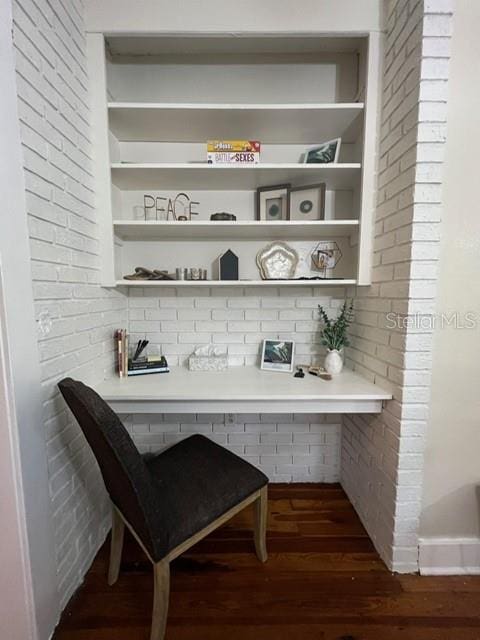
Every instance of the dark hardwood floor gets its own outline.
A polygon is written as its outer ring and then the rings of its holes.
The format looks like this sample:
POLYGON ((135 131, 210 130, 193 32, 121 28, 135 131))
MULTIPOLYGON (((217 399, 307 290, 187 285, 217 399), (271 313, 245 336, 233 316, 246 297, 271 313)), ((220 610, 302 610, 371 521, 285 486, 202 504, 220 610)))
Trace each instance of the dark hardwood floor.
MULTIPOLYGON (((480 577, 448 577, 436 578, 390 574, 381 562, 345 494, 338 485, 272 485, 269 492, 268 563, 261 565, 254 556, 251 526, 252 512, 248 509, 172 563, 171 597, 166 640, 480 640, 480 577)), ((152 598, 151 566, 132 539, 127 537, 120 579, 113 588, 106 584, 108 542, 101 550, 82 587, 74 597, 64 614, 53 640, 148 640, 152 598)))

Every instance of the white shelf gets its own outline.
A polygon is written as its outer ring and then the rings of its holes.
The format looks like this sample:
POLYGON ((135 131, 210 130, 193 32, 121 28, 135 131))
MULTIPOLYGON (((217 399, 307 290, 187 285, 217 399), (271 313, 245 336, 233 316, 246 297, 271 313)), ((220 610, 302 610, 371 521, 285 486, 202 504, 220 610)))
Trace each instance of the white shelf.
POLYGON ((295 163, 273 164, 259 164, 251 166, 209 165, 205 163, 112 163, 111 168, 112 182, 121 189, 134 190, 148 189, 181 191, 190 190, 254 190, 260 186, 291 182, 296 186, 325 181, 328 189, 352 189, 361 177, 361 163, 303 164, 295 163))
POLYGON ((356 52, 361 48, 363 40, 362 36, 330 36, 311 34, 290 34, 282 33, 280 38, 274 34, 250 35, 235 33, 213 33, 208 35, 182 35, 164 33, 160 35, 107 35, 108 51, 113 56, 133 56, 137 60, 143 56, 148 56, 149 61, 163 61, 171 59, 178 60, 175 56, 190 57, 195 56, 195 62, 202 56, 216 56, 215 61, 224 55, 260 55, 312 54, 317 55, 322 52, 334 53, 341 52, 356 52))
POLYGON ((279 104, 158 103, 110 102, 108 106, 110 129, 119 141, 196 142, 205 142, 209 139, 243 139, 258 140, 266 144, 280 143, 285 144, 293 143, 310 145, 337 137, 342 137, 342 142, 347 143, 355 142, 361 133, 364 107, 363 103, 279 104))
POLYGON ((357 232, 359 224, 358 220, 298 221, 279 222, 245 221, 189 221, 185 222, 171 221, 132 221, 114 220, 114 232, 120 238, 126 240, 215 240, 219 239, 240 240, 273 239, 306 240, 328 237, 347 237, 357 232))
POLYGON ((328 280, 230 280, 206 280, 202 281, 182 280, 131 281, 127 280, 117 280, 114 286, 143 287, 153 287, 157 286, 166 287, 217 287, 221 286, 234 287, 264 286, 283 287, 287 286, 292 287, 303 287, 307 286, 311 287, 324 286, 344 286, 355 285, 357 281, 354 279, 332 279, 328 280))

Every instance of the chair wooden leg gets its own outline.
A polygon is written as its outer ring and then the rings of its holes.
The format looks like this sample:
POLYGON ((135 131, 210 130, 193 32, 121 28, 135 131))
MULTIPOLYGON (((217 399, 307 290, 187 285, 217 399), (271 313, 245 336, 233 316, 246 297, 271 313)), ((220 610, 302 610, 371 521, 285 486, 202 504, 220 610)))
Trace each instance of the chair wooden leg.
POLYGON ((108 584, 113 585, 117 580, 119 575, 120 567, 123 545, 125 525, 123 520, 118 511, 113 505, 112 508, 112 530, 111 535, 110 558, 108 577, 108 584))
POLYGON ((261 562, 266 562, 268 556, 266 546, 267 515, 268 501, 267 485, 261 489, 259 498, 254 502, 254 536, 256 555, 261 562))
POLYGON ((154 564, 154 593, 152 621, 150 640, 163 640, 165 633, 169 602, 170 582, 170 571, 169 562, 165 560, 154 564))

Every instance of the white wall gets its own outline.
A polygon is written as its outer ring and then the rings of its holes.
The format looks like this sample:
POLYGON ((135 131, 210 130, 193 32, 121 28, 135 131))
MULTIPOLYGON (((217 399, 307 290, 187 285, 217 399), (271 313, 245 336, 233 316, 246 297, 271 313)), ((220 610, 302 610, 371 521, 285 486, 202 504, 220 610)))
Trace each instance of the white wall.
POLYGON ((0 573, 0 617, 5 637, 11 640, 33 640, 35 631, 35 621, 25 514, 18 439, 18 426, 15 418, 14 397, 12 385, 9 354, 7 348, 6 314, 4 306, 1 266, 0 262, 0 512, 2 516, 2 529, 0 535, 0 565, 3 569, 0 573))
MULTIPOLYGON (((132 342, 145 337, 150 340, 150 349, 161 351, 172 365, 183 365, 198 344, 215 344, 228 353, 230 366, 253 365, 259 363, 259 350, 264 338, 294 339, 296 344, 296 363, 323 362, 324 349, 319 342, 318 304, 322 304, 330 315, 334 316, 343 300, 343 289, 306 287, 301 289, 273 287, 257 288, 224 287, 201 291, 193 287, 174 291, 170 288, 132 289, 129 298, 129 325, 132 342)), ((226 424, 224 415, 200 415, 130 416, 127 420, 133 431, 134 440, 142 451, 156 451, 195 432, 200 432, 262 469, 272 482, 338 482, 340 474, 340 441, 341 415, 306 415, 287 414, 235 415, 235 424, 226 424)))
MULTIPOLYGON (((22 563, 13 568, 15 550, 8 546, 8 529, 3 521, 9 517, 2 507, 2 525, 0 531, 0 544, 3 552, 10 555, 6 564, 2 562, 2 600, 5 605, 11 582, 13 590, 15 578, 10 575, 14 569, 18 577, 25 578, 26 600, 23 606, 32 607, 32 615, 35 619, 35 632, 41 640, 48 637, 59 614, 59 606, 56 588, 53 536, 48 486, 45 439, 41 419, 40 373, 32 297, 30 262, 25 199, 25 187, 22 164, 16 94, 14 49, 12 41, 12 15, 10 2, 0 2, 0 77, 2 98, 0 102, 0 189, 1 210, 0 259, 2 266, 2 332, 5 382, 14 395, 13 403, 8 408, 7 422, 1 417, 2 443, 2 454, 12 453, 11 463, 15 461, 15 452, 17 445, 20 453, 19 471, 23 487, 18 485, 19 479, 11 476, 9 481, 16 482, 15 492, 6 497, 17 499, 17 524, 21 526, 21 515, 24 510, 27 530, 27 547, 22 563), (9 442, 11 449, 3 449, 9 442)), ((14 601, 10 601, 11 608, 6 615, 13 616, 14 601)), ((5 616, 1 615, 3 636, 5 630, 5 616)), ((17 540, 17 554, 20 550, 21 540, 17 540)), ((2 473, 8 468, 2 465, 2 473)))
POLYGON ((141 452, 157 452, 195 433, 200 433, 246 460, 267 474, 271 482, 338 482, 340 475, 340 450, 341 416, 337 414, 286 414, 235 414, 234 421, 231 425, 223 414, 140 414, 122 417, 127 427, 131 430, 135 443, 141 452))
POLYGON ((349 354, 352 363, 358 371, 392 391, 393 397, 379 417, 347 416, 344 423, 342 461, 342 482, 377 548, 389 567, 400 572, 410 572, 418 569, 418 533, 422 491, 424 439, 428 410, 433 330, 415 328, 407 319, 418 314, 432 314, 435 298, 436 267, 439 256, 439 235, 442 207, 442 163, 444 150, 448 72, 449 40, 451 25, 451 2, 443 0, 408 1, 394 0, 388 6, 378 171, 378 192, 373 262, 373 286, 357 290, 354 338, 349 354))
POLYGON ((56 386, 58 381, 65 376, 77 377, 88 383, 113 373, 113 327, 125 324, 126 301, 123 295, 99 288, 99 235, 93 190, 88 83, 86 67, 83 3, 79 0, 16 0, 13 5, 16 58, 17 105, 23 158, 28 229, 22 231, 30 241, 31 264, 25 263, 30 281, 25 305, 33 296, 37 320, 44 316, 46 331, 38 333, 38 352, 32 350, 29 360, 40 361, 40 370, 35 389, 40 395, 42 404, 36 415, 38 433, 47 452, 48 478, 42 480, 49 494, 48 505, 43 505, 52 527, 50 538, 55 544, 55 557, 52 570, 56 575, 56 608, 64 606, 81 581, 109 528, 109 505, 96 463, 77 424, 68 412, 56 386))
MULTIPOLYGON (((480 143, 478 116, 480 109, 480 86, 476 64, 480 58, 480 3, 476 0, 457 0, 453 29, 450 92, 446 154, 446 169, 441 251, 436 312, 438 322, 442 313, 457 314, 460 322, 465 322, 465 315, 471 311, 477 317, 476 327, 470 330, 438 325, 434 337, 431 407, 425 457, 425 483, 421 521, 421 536, 431 543, 431 538, 442 537, 454 542, 460 538, 475 537, 477 546, 476 564, 480 571, 480 397, 479 393, 480 361, 478 356, 480 344, 480 240, 480 219, 478 211, 478 150, 480 143)), ((429 557, 426 562, 442 563, 442 559, 429 557)), ((449 559, 444 557, 443 562, 448 565, 449 559)))

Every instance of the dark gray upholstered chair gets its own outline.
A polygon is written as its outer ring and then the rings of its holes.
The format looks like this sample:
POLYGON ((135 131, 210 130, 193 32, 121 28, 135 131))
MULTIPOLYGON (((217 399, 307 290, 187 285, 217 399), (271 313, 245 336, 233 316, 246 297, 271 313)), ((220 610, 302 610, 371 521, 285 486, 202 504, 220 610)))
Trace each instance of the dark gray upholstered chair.
POLYGON ((125 523, 154 566, 154 593, 151 640, 160 640, 164 637, 169 599, 169 562, 185 551, 250 503, 255 502, 255 526, 254 537, 256 553, 260 561, 266 562, 267 477, 253 466, 201 435, 193 435, 155 456, 145 457, 140 455, 124 426, 117 416, 95 391, 82 383, 67 377, 57 385, 83 431, 100 467, 106 487, 112 502, 113 516, 108 583, 113 586, 119 575, 125 523))

